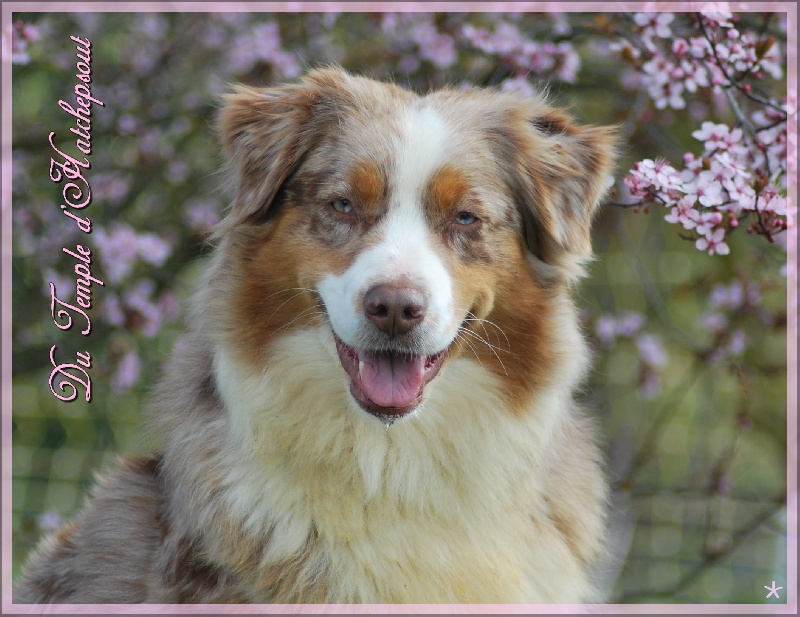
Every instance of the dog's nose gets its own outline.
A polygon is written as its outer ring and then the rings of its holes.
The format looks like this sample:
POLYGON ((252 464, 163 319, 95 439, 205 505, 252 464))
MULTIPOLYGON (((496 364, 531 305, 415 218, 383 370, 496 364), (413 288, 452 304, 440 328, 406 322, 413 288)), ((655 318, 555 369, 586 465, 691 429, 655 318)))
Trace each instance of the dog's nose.
POLYGON ((413 327, 424 319, 427 311, 427 299, 424 293, 418 288, 391 284, 379 284, 368 290, 364 297, 363 304, 366 316, 371 321, 382 331, 393 337, 409 332, 413 327))

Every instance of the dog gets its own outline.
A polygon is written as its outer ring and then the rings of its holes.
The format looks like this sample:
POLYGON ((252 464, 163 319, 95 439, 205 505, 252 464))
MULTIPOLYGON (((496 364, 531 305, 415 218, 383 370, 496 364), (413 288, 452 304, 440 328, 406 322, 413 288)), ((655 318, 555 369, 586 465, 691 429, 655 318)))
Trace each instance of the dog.
POLYGON ((593 422, 574 400, 590 363, 571 292, 591 256, 590 225, 613 168, 616 138, 614 128, 583 126, 543 97, 479 88, 438 90, 425 95, 329 67, 312 71, 295 83, 260 89, 238 85, 224 100, 217 123, 234 196, 230 211, 214 230, 208 267, 188 312, 189 333, 177 346, 150 403, 150 428, 161 440, 151 456, 124 458, 98 481, 77 519, 40 543, 15 587, 17 603, 579 603, 600 599, 591 571, 603 552, 607 486, 593 422))

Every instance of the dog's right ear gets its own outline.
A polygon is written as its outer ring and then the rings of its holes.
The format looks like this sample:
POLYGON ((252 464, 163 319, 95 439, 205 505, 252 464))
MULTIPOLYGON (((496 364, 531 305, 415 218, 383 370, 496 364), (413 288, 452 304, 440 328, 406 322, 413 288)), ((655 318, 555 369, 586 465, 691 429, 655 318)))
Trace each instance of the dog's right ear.
POLYGON ((347 73, 337 68, 314 70, 295 84, 263 88, 236 86, 231 93, 225 95, 217 123, 218 134, 227 157, 228 175, 234 190, 234 201, 232 209, 222 225, 257 220, 266 216, 281 187, 308 151, 325 123, 334 120, 332 112, 346 105, 349 93, 344 85, 350 77, 347 73))
POLYGON ((318 96, 315 89, 303 83, 260 89, 240 85, 224 97, 224 104, 219 115, 217 127, 227 161, 227 175, 234 188, 234 202, 226 223, 241 223, 265 213, 274 200, 281 186, 308 149, 308 124, 313 116, 313 109, 318 96))

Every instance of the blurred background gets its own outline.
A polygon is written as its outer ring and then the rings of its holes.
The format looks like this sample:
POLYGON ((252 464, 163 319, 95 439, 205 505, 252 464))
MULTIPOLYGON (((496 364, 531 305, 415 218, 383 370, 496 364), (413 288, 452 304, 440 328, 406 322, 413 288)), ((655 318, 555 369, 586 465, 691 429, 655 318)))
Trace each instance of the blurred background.
MULTIPOLYGON (((206 252, 205 238, 227 204, 217 172, 221 161, 212 128, 218 98, 234 82, 265 85, 299 76, 309 68, 335 62, 352 71, 397 82, 422 91, 446 85, 549 90, 555 103, 569 106, 581 122, 622 125, 626 142, 610 199, 598 216, 593 234, 597 258, 576 293, 596 362, 584 395, 603 427, 614 494, 611 534, 613 559, 600 568, 612 602, 762 603, 772 580, 786 587, 787 335, 786 231, 769 240, 742 228, 727 236, 728 256, 699 250, 684 229, 663 219, 670 212, 657 203, 635 207, 623 181, 638 160, 664 158, 680 170, 685 152, 703 156, 703 143, 691 135, 706 121, 735 126, 742 113, 757 113, 758 105, 739 91, 687 86, 664 97, 651 61, 673 52, 673 41, 701 37, 696 16, 685 14, 640 15, 622 14, 314 13, 15 14, 11 32, 13 57, 13 564, 15 576, 36 541, 73 515, 95 473, 110 464, 117 453, 147 450, 138 428, 149 391, 182 328, 180 314, 206 252), (93 233, 87 238, 59 211, 60 187, 48 179, 50 130, 63 150, 74 153, 73 120, 56 105, 60 98, 74 103, 76 49, 71 34, 92 41, 92 94, 106 105, 92 108, 91 205, 82 213, 93 221, 93 233), (75 301, 72 261, 60 248, 83 242, 93 250, 92 273, 106 284, 92 287, 92 333, 86 338, 56 329, 49 315, 49 283, 54 282, 60 299, 75 301), (55 343, 65 358, 82 349, 92 353, 92 401, 59 402, 48 389, 49 349, 55 343)), ((749 34, 766 71, 748 76, 762 99, 785 100, 786 14, 751 13, 731 16, 737 35, 749 34)))

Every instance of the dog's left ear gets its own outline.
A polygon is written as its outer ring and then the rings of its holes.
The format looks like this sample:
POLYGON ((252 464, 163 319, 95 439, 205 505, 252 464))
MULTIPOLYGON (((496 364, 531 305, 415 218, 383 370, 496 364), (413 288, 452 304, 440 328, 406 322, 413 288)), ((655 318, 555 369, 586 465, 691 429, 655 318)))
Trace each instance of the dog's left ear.
POLYGON ((525 240, 530 251, 541 261, 555 267, 570 280, 583 275, 583 266, 592 256, 590 230, 593 217, 601 200, 608 189, 616 156, 617 133, 614 127, 577 126, 566 112, 535 99, 519 103, 514 110, 513 134, 507 133, 511 142, 512 177, 511 185, 522 214, 525 240))

